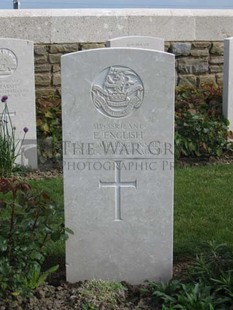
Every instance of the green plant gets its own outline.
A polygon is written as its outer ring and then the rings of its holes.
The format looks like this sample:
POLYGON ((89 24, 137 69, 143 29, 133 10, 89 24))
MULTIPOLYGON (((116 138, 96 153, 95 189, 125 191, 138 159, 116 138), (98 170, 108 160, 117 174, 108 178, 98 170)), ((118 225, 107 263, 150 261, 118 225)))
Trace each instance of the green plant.
POLYGON ((121 284, 122 283, 104 281, 102 280, 93 280, 89 281, 84 281, 79 289, 80 309, 90 310, 107 309, 120 309, 119 305, 124 301, 125 295, 126 287, 121 284))
POLYGON ((233 150, 232 143, 228 141, 228 127, 229 123, 222 115, 221 107, 222 105, 222 100, 221 96, 222 92, 222 88, 211 85, 203 85, 199 88, 185 87, 178 87, 176 90, 176 96, 175 133, 175 149, 177 158, 184 157, 205 157, 216 156, 218 157, 228 152, 232 152, 233 150))
POLYGON ((60 97, 56 96, 51 96, 47 98, 42 98, 38 100, 37 105, 37 127, 39 142, 40 160, 45 162, 46 160, 51 159, 61 158, 61 154, 62 144, 61 142, 62 138, 61 113, 61 101, 60 97))
POLYGON ((13 126, 10 114, 8 108, 7 99, 9 98, 6 96, 2 96, 1 100, 3 107, 2 113, 0 117, 0 177, 7 177, 11 176, 13 169, 15 165, 15 161, 20 153, 21 149, 25 136, 29 129, 26 127, 23 128, 24 134, 23 139, 16 142, 15 137, 15 127, 13 126))
POLYGON ((53 202, 45 192, 34 191, 29 184, 21 181, 15 178, 9 179, 2 178, 0 181, 0 191, 1 195, 0 206, 0 296, 6 296, 9 294, 16 295, 20 294, 25 295, 29 294, 32 290, 44 281, 49 274, 57 269, 57 265, 44 272, 41 271, 41 267, 45 259, 46 255, 45 246, 51 243, 67 238, 66 231, 63 224, 63 214, 59 214, 53 202))
POLYGON ((147 282, 146 286, 143 290, 151 295, 155 306, 160 306, 164 310, 172 309, 191 310, 225 310, 232 309, 233 305, 233 252, 227 245, 214 242, 206 243, 202 253, 196 257, 192 267, 188 271, 185 283, 177 280, 171 280, 167 283, 157 283, 153 281, 147 282))
POLYGON ((174 300, 174 299, 177 294, 181 290, 182 284, 179 280, 171 280, 166 283, 158 283, 154 281, 146 281, 146 285, 145 287, 141 289, 142 293, 146 293, 148 295, 152 295, 153 301, 156 306, 160 306, 164 304, 165 303, 166 304, 174 300))
POLYGON ((210 241, 212 242, 207 242, 202 245, 202 253, 197 255, 195 260, 192 266, 188 271, 189 277, 191 280, 206 283, 212 284, 212 279, 221 277, 223 275, 230 272, 233 268, 233 250, 225 244, 220 244, 215 241, 210 241))

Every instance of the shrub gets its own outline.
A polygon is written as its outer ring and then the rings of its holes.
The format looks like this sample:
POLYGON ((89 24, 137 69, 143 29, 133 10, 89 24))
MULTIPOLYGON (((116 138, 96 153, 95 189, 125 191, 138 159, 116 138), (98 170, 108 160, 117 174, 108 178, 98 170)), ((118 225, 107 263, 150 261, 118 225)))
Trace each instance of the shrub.
POLYGON ((210 85, 203 85, 199 88, 185 87, 178 87, 176 90, 176 102, 175 125, 175 149, 177 158, 184 157, 205 157, 216 156, 218 157, 228 152, 232 152, 233 148, 231 143, 227 140, 228 136, 228 122, 222 115, 222 88, 210 85))
POLYGON ((34 191, 29 184, 22 182, 15 178, 11 179, 6 179, 2 178, 0 181, 0 192, 2 197, 0 201, 0 296, 15 295, 21 294, 26 295, 45 280, 48 274, 56 270, 58 266, 53 267, 43 273, 41 267, 46 256, 45 247, 47 244, 66 238, 63 222, 63 215, 55 207, 54 203, 45 192, 34 191))
POLYGON ((148 282, 145 291, 152 296, 153 301, 156 306, 160 306, 164 310, 172 309, 191 310, 215 310, 225 310, 232 309, 233 305, 233 254, 232 250, 224 244, 218 244, 214 242, 206 243, 206 245, 203 253, 197 256, 193 264, 187 272, 188 275, 186 281, 183 283, 177 280, 171 280, 167 283, 157 283, 153 281, 148 282))
POLYGON ((40 158, 41 162, 46 162, 47 160, 51 160, 56 161, 57 159, 61 159, 62 154, 61 150, 62 150, 62 135, 61 112, 61 99, 57 95, 52 97, 39 99, 37 103, 37 129, 39 140, 39 148, 40 158))
MULTIPOLYGON (((229 123, 222 115, 222 88, 217 86, 209 85, 202 85, 198 88, 190 87, 176 87, 175 108, 175 148, 176 158, 187 157, 201 157, 208 158, 211 156, 217 157, 233 152, 232 144, 226 139, 233 134, 228 132, 229 123)), ((37 105, 37 124, 38 136, 40 139, 40 158, 43 163, 49 159, 55 161, 61 158, 61 151, 62 147, 61 140, 61 111, 60 98, 55 96, 45 99, 39 99, 37 105), (46 142, 46 138, 51 140, 46 142)))

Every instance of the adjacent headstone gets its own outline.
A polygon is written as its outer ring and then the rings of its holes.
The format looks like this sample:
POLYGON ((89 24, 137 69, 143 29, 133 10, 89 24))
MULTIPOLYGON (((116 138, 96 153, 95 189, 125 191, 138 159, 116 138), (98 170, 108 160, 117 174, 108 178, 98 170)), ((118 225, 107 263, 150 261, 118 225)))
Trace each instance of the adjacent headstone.
POLYGON ((164 39, 155 37, 147 36, 126 36, 122 37, 118 37, 110 40, 106 42, 106 46, 109 47, 129 47, 142 48, 156 50, 160 51, 164 51, 164 39))
MULTIPOLYGON (((16 128, 15 133, 16 142, 19 146, 24 135, 23 130, 26 126, 29 130, 26 135, 21 151, 16 161, 17 163, 25 166, 29 166, 33 168, 37 168, 37 149, 36 126, 35 97, 34 66, 34 51, 33 42, 25 40, 6 38, 0 38, 0 96, 8 95, 8 106, 12 122, 16 128)), ((0 109, 0 114, 2 111, 2 106, 0 109)))
POLYGON ((230 123, 229 128, 229 130, 233 131, 233 37, 224 40, 224 76, 223 97, 223 113, 224 117, 228 119, 230 123))
POLYGON ((106 280, 127 281, 131 283, 140 283, 146 279, 168 280, 172 274, 173 232, 173 164, 174 96, 175 72, 174 55, 145 49, 125 48, 105 48, 74 53, 62 56, 62 89, 63 139, 65 214, 66 227, 70 228, 74 234, 69 237, 66 246, 67 280, 71 282, 88 279, 99 278, 106 280))

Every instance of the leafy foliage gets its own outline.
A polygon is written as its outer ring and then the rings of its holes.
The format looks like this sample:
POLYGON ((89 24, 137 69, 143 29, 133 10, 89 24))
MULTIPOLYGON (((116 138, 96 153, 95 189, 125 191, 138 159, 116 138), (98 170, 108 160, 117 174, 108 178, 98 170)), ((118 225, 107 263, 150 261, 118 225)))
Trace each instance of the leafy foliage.
POLYGON ((171 280, 167 283, 157 283, 153 281, 147 283, 146 289, 143 290, 152 295, 155 306, 161 306, 163 310, 173 309, 190 310, 221 310, 225 310, 232 309, 233 305, 233 251, 224 244, 218 244, 214 242, 206 243, 206 250, 200 255, 198 255, 192 267, 188 271, 188 276, 186 282, 183 283, 178 280, 171 280))
POLYGON ((2 178, 0 181, 0 191, 1 195, 0 206, 0 296, 4 296, 8 294, 17 295, 21 294, 26 296, 33 289, 45 281, 46 277, 53 272, 59 267, 55 266, 44 272, 42 272, 41 268, 46 256, 45 246, 52 243, 67 237, 63 223, 63 214, 59 212, 50 197, 44 192, 34 191, 30 185, 15 178, 9 179, 2 178))
MULTIPOLYGON (((232 153, 233 149, 232 144, 226 139, 233 134, 227 130, 229 123, 222 115, 222 87, 211 85, 202 85, 198 88, 184 86, 176 88, 176 97, 175 106, 176 110, 175 117, 175 150, 177 158, 184 157, 203 157, 207 158, 211 156, 219 157, 228 153, 232 153)), ((40 158, 45 161, 49 159, 56 160, 61 158, 61 101, 59 97, 52 97, 39 99, 37 103, 37 125, 38 135, 40 142, 40 158), (47 142, 48 137, 52 141, 47 142)))
POLYGON ((222 108, 222 88, 211 85, 203 85, 199 88, 185 87, 178 87, 176 91, 176 107, 175 122, 176 126, 175 139, 176 158, 185 157, 205 157, 216 156, 218 157, 228 152, 232 152, 233 150, 232 144, 227 140, 228 136, 228 127, 229 123, 222 115, 221 106, 222 108))
POLYGON ((61 148, 62 150, 61 143, 62 137, 61 114, 61 100, 59 96, 50 97, 45 99, 43 98, 39 99, 37 103, 37 129, 39 140, 40 155, 40 159, 44 160, 60 158, 61 156, 61 148), (48 141, 49 138, 52 141, 48 141))

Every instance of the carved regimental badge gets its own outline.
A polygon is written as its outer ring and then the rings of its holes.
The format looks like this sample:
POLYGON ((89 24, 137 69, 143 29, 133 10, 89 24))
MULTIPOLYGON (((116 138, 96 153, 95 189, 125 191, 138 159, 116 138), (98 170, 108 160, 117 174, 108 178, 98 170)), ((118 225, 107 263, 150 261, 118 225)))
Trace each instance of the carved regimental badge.
POLYGON ((10 50, 5 48, 0 48, 0 77, 8 76, 10 75, 16 70, 18 63, 16 55, 10 50))
POLYGON ((142 102, 143 102, 144 90, 143 84, 139 76, 134 71, 127 67, 119 66, 112 66, 103 70, 95 79, 92 84, 91 91, 92 99, 97 110, 101 113, 109 117, 114 118, 122 118, 130 115, 141 106, 142 102))

